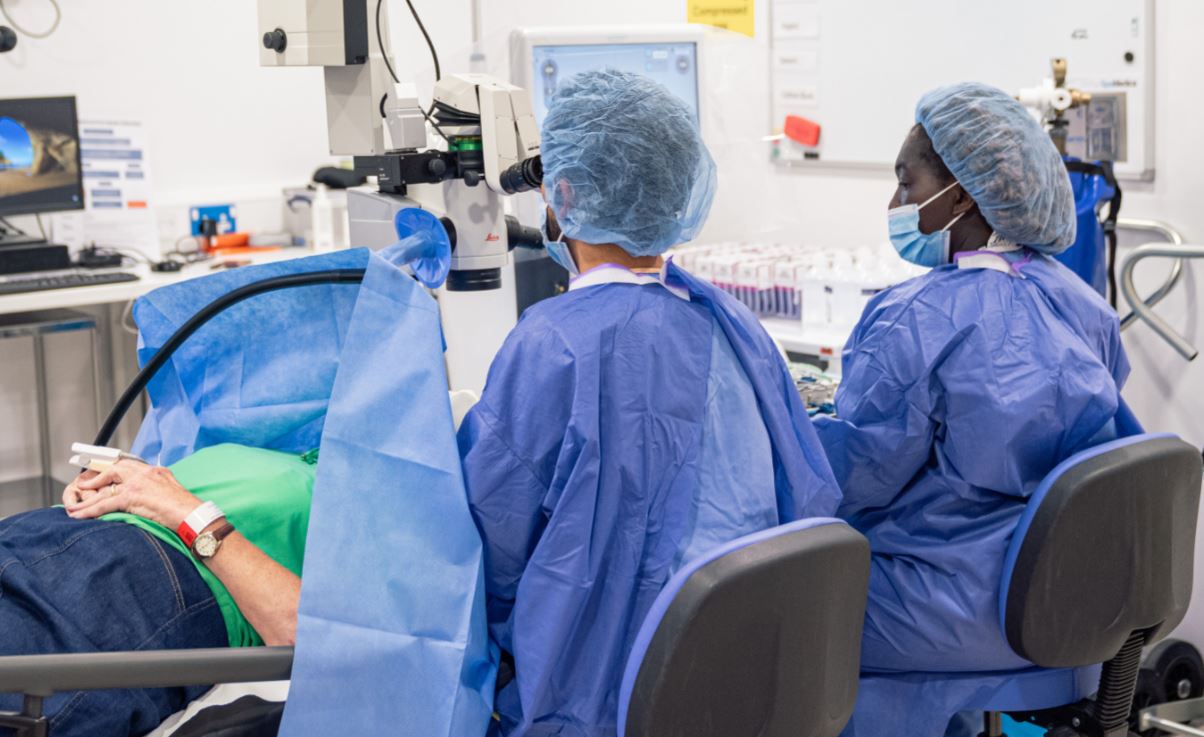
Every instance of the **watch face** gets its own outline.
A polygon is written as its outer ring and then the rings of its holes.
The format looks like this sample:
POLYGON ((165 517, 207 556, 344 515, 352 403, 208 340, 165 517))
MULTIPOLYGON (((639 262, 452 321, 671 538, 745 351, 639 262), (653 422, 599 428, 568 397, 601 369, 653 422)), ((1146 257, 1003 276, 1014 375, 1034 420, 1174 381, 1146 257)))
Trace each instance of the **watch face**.
POLYGON ((205 533, 198 537, 194 544, 197 555, 203 558, 208 558, 213 556, 216 552, 218 548, 218 541, 211 533, 205 533))

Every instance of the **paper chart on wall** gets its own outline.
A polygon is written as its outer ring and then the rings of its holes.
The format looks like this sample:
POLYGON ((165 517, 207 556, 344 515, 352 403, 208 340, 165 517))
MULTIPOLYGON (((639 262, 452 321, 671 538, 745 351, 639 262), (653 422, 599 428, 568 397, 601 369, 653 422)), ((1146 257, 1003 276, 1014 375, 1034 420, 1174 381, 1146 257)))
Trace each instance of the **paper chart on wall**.
POLYGON ((76 248, 91 245, 135 249, 153 260, 161 256, 158 225, 152 205, 152 187, 148 162, 147 130, 137 122, 80 121, 81 159, 86 208, 84 212, 59 215, 53 219, 54 237, 56 241, 76 248))

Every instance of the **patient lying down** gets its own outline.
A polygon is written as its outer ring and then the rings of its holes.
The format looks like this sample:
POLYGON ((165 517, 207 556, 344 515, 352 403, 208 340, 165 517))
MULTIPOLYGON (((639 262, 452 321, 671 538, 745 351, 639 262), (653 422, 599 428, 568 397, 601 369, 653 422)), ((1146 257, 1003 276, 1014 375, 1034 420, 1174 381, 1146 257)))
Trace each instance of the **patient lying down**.
MULTIPOLYGON (((126 460, 101 473, 84 472, 64 490, 62 507, 38 510, 0 520, 0 655, 67 653, 292 644, 317 451, 298 455, 232 445, 206 448, 166 469, 126 460), (226 516, 204 526, 191 550, 184 540, 193 536, 180 524, 204 502, 214 502, 226 516)), ((45 706, 53 737, 141 735, 208 689, 206 687, 63 693, 48 699, 45 706)), ((19 709, 20 695, 0 694, 0 709, 19 709)))

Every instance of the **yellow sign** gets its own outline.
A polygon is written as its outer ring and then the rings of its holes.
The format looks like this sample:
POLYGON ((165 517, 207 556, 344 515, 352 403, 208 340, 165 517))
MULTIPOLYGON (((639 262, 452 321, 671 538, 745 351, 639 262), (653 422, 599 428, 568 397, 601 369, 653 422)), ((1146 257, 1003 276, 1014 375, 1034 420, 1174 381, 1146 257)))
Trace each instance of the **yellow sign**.
POLYGON ((755 37, 755 17, 754 8, 755 0, 687 0, 688 22, 708 25, 744 34, 750 37, 755 37))

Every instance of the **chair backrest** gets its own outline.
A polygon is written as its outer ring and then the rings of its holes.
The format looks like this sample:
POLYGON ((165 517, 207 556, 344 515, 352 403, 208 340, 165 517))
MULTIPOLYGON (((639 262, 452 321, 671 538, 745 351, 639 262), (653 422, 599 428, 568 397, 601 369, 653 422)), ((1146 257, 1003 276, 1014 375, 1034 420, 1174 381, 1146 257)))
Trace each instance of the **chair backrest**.
POLYGON ((1037 665, 1050 668, 1078 667, 1107 661, 1115 657, 1131 634, 1145 630, 1148 643, 1167 633, 1183 619, 1190 598, 1202 469, 1200 451, 1172 435, 1139 435, 1109 442, 1073 456, 1051 472, 1031 498, 1011 543, 1005 563, 1000 600, 1000 614, 1005 636, 1014 651, 1037 665))
POLYGON ((867 595, 870 553, 866 539, 837 519, 809 519, 741 538, 691 562, 670 580, 647 615, 629 657, 619 694, 619 737, 836 737, 850 718, 857 693, 861 634, 867 595))

